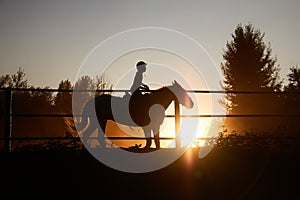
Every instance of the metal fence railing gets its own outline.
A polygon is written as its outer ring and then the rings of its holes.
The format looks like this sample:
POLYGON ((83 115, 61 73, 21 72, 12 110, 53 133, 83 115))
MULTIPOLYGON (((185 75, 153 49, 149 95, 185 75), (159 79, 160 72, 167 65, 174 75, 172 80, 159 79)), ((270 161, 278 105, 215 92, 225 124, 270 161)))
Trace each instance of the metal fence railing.
MULTIPOLYGON (((72 90, 50 89, 24 88, 0 88, 0 91, 5 92, 4 109, 2 115, 4 119, 4 137, 0 137, 0 141, 4 141, 4 151, 9 152, 11 151, 11 142, 16 140, 20 141, 33 140, 70 140, 75 138, 63 137, 12 137, 11 130, 12 132, 12 121, 14 117, 79 117, 82 115, 64 114, 35 114, 13 113, 12 110, 12 102, 13 92, 21 91, 24 92, 83 92, 125 92, 129 90, 72 90)), ((300 114, 241 114, 237 115, 233 114, 212 114, 182 115, 180 114, 180 110, 179 103, 175 100, 175 113, 172 115, 166 115, 166 117, 171 117, 175 119, 175 135, 179 132, 180 118, 199 118, 203 117, 216 118, 239 117, 295 117, 299 118, 300 114)), ((288 92, 272 92, 250 91, 238 91, 198 90, 187 90, 187 92, 192 93, 215 94, 230 94, 228 93, 237 94, 276 94, 274 95, 291 94, 288 92)), ((146 138, 134 137, 108 137, 108 139, 113 140, 142 140, 146 138)), ((161 137, 160 140, 176 140, 176 147, 180 147, 180 141, 179 137, 161 137)), ((217 138, 196 138, 202 140, 213 140, 217 138)), ((300 95, 300 92, 293 92, 292 94, 300 95)))

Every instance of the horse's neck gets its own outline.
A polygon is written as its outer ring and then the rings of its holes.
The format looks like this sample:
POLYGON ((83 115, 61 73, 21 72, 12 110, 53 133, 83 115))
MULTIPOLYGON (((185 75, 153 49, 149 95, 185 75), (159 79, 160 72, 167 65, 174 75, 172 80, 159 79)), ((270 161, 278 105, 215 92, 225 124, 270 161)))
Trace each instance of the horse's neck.
POLYGON ((157 92, 154 93, 155 97, 156 95, 155 100, 156 98, 158 102, 157 103, 161 104, 166 110, 169 105, 170 105, 173 100, 175 100, 175 96, 168 87, 163 87, 165 88, 162 88, 157 92))

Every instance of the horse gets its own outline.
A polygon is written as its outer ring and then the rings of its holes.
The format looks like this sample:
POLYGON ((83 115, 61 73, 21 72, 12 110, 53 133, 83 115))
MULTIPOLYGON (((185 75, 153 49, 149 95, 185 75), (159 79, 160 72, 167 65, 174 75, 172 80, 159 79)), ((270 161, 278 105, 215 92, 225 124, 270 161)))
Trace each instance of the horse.
POLYGON ((172 101, 177 100, 182 105, 189 109, 193 108, 194 103, 191 98, 183 88, 175 80, 171 85, 162 87, 156 90, 152 90, 149 92, 143 92, 136 90, 129 98, 123 97, 119 97, 108 94, 103 94, 88 101, 82 109, 82 117, 81 122, 78 123, 76 127, 80 127, 80 131, 84 130, 82 133, 83 143, 86 144, 88 139, 93 132, 98 128, 98 139, 101 146, 105 148, 105 134, 106 124, 108 120, 111 120, 124 125, 135 127, 142 127, 146 140, 146 144, 142 149, 149 149, 152 143, 151 136, 151 132, 153 133, 156 149, 160 149, 159 134, 159 129, 165 117, 165 111, 172 102, 172 101), (99 132, 102 130, 101 135, 99 132))

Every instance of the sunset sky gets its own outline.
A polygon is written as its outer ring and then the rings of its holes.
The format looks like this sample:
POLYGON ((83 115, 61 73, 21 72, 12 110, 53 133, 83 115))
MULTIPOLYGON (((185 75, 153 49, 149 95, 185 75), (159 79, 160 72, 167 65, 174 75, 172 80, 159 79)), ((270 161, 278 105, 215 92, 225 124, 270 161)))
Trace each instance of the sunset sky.
POLYGON ((266 43, 270 42, 273 50, 273 56, 277 56, 281 71, 281 77, 286 79, 288 68, 300 64, 300 23, 299 0, 289 0, 283 1, 279 0, 227 1, 179 1, 175 0, 157 1, 130 1, 122 0, 98 1, 54 0, 50 1, 44 0, 0 0, 0 75, 15 73, 19 67, 23 67, 30 84, 35 86, 57 88, 60 81, 67 79, 73 80, 79 67, 89 52, 98 44, 110 36, 129 29, 145 27, 159 27, 171 29, 181 32, 191 37, 204 47, 218 68, 222 60, 222 54, 226 41, 230 41, 232 32, 239 23, 245 24, 249 22, 266 34, 264 39, 266 43))

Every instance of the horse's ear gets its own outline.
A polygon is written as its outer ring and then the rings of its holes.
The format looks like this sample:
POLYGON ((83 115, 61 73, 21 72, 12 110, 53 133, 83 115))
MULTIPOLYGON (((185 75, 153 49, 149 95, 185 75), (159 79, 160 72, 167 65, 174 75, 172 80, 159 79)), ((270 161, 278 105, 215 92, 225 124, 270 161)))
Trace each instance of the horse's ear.
POLYGON ((178 85, 177 81, 175 80, 174 79, 174 84, 178 85))

